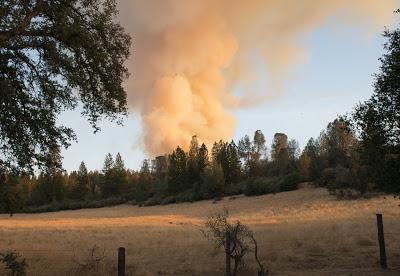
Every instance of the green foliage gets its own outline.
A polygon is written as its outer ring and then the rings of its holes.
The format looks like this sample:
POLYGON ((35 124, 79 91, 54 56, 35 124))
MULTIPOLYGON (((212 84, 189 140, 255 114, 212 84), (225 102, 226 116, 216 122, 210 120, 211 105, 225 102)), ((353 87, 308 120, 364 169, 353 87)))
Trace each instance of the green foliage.
POLYGON ((77 173, 71 173, 70 177, 69 178, 69 185, 71 190, 70 195, 71 193, 71 198, 78 200, 84 200, 87 196, 89 192, 89 178, 87 169, 85 163, 82 161, 80 165, 79 169, 77 173))
POLYGON ((204 199, 205 198, 219 197, 224 195, 225 188, 225 184, 224 173, 222 167, 217 163, 213 163, 205 169, 202 175, 202 183, 199 193, 200 191, 200 197, 204 199))
MULTIPOLYGON (((32 172, 34 168, 45 169, 51 158, 53 148, 62 146, 67 147, 75 136, 72 129, 59 124, 58 116, 62 111, 75 109, 78 105, 82 107, 82 115, 87 118, 97 132, 98 128, 97 123, 103 116, 121 123, 121 115, 126 115, 126 94, 122 86, 123 80, 127 78, 128 72, 124 64, 129 54, 130 38, 116 20, 117 13, 115 0, 75 0, 71 1, 55 0, 26 1, 20 0, 3 0, 1 5, 0 38, 0 149, 0 165, 14 170, 32 172)), ((57 162, 56 166, 61 167, 61 162, 57 162)))
POLYGON ((65 210, 73 210, 85 208, 98 208, 117 205, 125 203, 129 200, 126 197, 121 196, 117 197, 101 198, 83 200, 79 201, 66 199, 60 202, 55 201, 51 203, 38 206, 29 206, 23 211, 29 213, 54 212, 65 210))
POLYGON ((298 185, 301 181, 300 177, 295 173, 286 175, 271 177, 257 177, 248 179, 243 182, 244 188, 244 194, 248 196, 260 195, 264 194, 275 193, 286 191, 296 190, 298 185))
POLYGON ((325 167, 335 167, 339 165, 346 167, 350 167, 352 154, 356 145, 356 141, 354 133, 352 129, 349 121, 343 118, 338 118, 328 124, 326 130, 321 133, 319 141, 319 146, 320 154, 325 163, 325 167))
POLYGON ((8 252, 4 253, 0 253, 0 260, 10 272, 12 276, 22 276, 26 275, 26 269, 27 265, 25 259, 21 258, 21 257, 18 253, 14 252, 8 252))
POLYGON ((241 170, 240 160, 237 146, 232 140, 230 144, 221 140, 219 142, 215 142, 212 149, 212 159, 214 163, 219 165, 222 169, 226 184, 237 182, 240 178, 241 170))
POLYGON ((103 178, 102 182, 100 186, 101 193, 103 197, 117 196, 126 190, 127 181, 126 176, 126 170, 121 156, 118 152, 114 161, 112 156, 109 152, 106 156, 104 163, 102 173, 103 171, 103 178))
POLYGON ((263 162, 267 160, 267 150, 265 137, 261 130, 255 130, 253 141, 250 141, 249 135, 245 135, 242 139, 239 140, 237 148, 237 154, 242 161, 243 165, 243 172, 246 176, 251 177, 259 176, 263 174, 263 162), (266 159, 261 159, 264 157, 266 159))
POLYGON ((148 199, 151 186, 152 182, 151 181, 151 174, 148 160, 144 160, 143 164, 142 165, 141 170, 139 174, 139 177, 136 183, 135 182, 134 198, 137 203, 142 203, 146 201, 148 199))
POLYGON ((126 174, 126 170, 123 159, 122 158, 120 154, 121 153, 117 153, 113 169, 113 180, 115 187, 115 191, 114 195, 117 195, 122 193, 127 190, 126 189, 127 181, 126 174))
POLYGON ((295 172, 287 175, 281 176, 280 183, 279 181, 280 188, 280 192, 286 191, 290 191, 295 190, 298 188, 298 185, 302 180, 300 176, 297 172, 295 172))
POLYGON ((245 181, 244 184, 244 194, 247 196, 261 195, 271 193, 275 193, 279 192, 280 187, 278 182, 277 177, 271 177, 267 178, 261 177, 257 177, 255 178, 251 178, 245 181))
POLYGON ((11 175, 0 175, 0 211, 8 213, 12 216, 16 212, 21 210, 23 206, 22 194, 18 186, 18 177, 11 175))
POLYGON ((39 175, 35 185, 33 187, 31 202, 34 205, 38 205, 47 204, 54 201, 62 201, 65 197, 67 189, 66 184, 66 178, 60 171, 54 175, 47 175, 43 174, 39 175))
POLYGON ((196 183, 201 183, 201 175, 204 169, 208 163, 208 152, 207 147, 203 144, 199 147, 198 141, 196 136, 193 136, 192 139, 187 158, 187 166, 188 180, 192 188, 196 183))
POLYGON ((180 192, 185 191, 189 186, 187 164, 187 156, 185 152, 179 147, 170 155, 169 161, 168 178, 168 190, 170 194, 176 194, 180 192))
POLYGON ((90 196, 95 197, 98 192, 99 187, 102 180, 102 176, 99 171, 90 171, 88 174, 88 182, 90 194, 90 196))
POLYGON ((300 170, 304 179, 308 181, 314 181, 318 179, 321 175, 322 165, 322 161, 320 157, 320 149, 318 140, 310 138, 305 147, 300 157, 300 170))
POLYGON ((361 166, 366 166, 370 172, 368 176, 368 180, 374 182, 378 189, 389 192, 400 192, 400 84, 400 28, 392 30, 385 29, 384 36, 387 40, 384 46, 385 54, 380 58, 381 64, 379 73, 375 75, 374 92, 370 99, 363 103, 357 106, 353 114, 354 123, 359 133, 361 140, 359 149, 361 166))
POLYGON ((248 171, 250 167, 251 160, 253 153, 254 148, 252 144, 248 135, 246 135, 241 139, 239 140, 238 145, 238 152, 239 156, 243 161, 245 169, 246 170, 248 171))

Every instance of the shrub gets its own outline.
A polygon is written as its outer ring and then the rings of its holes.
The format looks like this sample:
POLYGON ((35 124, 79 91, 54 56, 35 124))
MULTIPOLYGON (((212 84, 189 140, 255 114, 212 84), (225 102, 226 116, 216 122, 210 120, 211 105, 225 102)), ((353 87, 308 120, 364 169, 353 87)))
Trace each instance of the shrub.
POLYGON ((295 190, 298 188, 298 184, 301 182, 301 178, 298 173, 292 173, 281 177, 280 180, 280 191, 290 191, 295 190))
POLYGON ((322 172, 320 179, 317 181, 319 185, 325 187, 329 185, 330 183, 334 183, 335 179, 335 168, 325 168, 322 172))
POLYGON ((286 191, 296 190, 298 185, 301 181, 300 176, 296 173, 286 175, 271 177, 261 177, 251 178, 240 183, 244 186, 243 192, 246 196, 263 195, 261 194, 276 193, 286 191))
POLYGON ((241 182, 235 183, 231 183, 226 186, 225 189, 225 195, 236 195, 244 193, 245 187, 245 185, 247 181, 243 181, 241 182))
POLYGON ((65 200, 61 202, 55 201, 50 204, 43 205, 39 206, 33 206, 26 208, 25 212, 30 213, 48 212, 52 212, 64 210, 73 210, 85 208, 98 208, 116 205, 126 203, 127 199, 120 197, 111 197, 109 198, 101 199, 97 199, 81 201, 77 201, 65 200))
POLYGON ((4 263, 6 267, 11 273, 12 276, 22 276, 26 275, 26 274, 25 270, 27 265, 25 259, 21 258, 21 257, 18 253, 14 252, 7 252, 5 253, 0 253, 0 261, 4 263))
POLYGON ((347 196, 347 195, 351 189, 353 194, 364 194, 368 190, 372 190, 373 188, 368 181, 368 173, 365 167, 356 165, 353 165, 352 168, 345 168, 341 166, 338 166, 334 169, 330 169, 326 171, 324 181, 330 193, 338 195, 341 198, 353 198, 353 196, 347 196))
POLYGON ((244 184, 244 193, 246 196, 263 195, 261 194, 275 193, 280 191, 280 187, 279 178, 277 177, 257 177, 255 178, 251 178, 245 181, 244 184))

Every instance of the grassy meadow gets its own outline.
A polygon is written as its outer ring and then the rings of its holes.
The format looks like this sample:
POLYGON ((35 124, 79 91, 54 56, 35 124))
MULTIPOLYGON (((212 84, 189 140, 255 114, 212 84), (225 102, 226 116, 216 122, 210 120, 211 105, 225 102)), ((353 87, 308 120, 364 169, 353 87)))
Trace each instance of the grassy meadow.
MULTIPOLYGON (((200 230, 207 217, 225 208, 229 209, 232 219, 238 219, 249 226, 254 232, 259 244, 261 257, 269 269, 271 275, 400 275, 400 200, 391 196, 380 195, 369 199, 347 200, 339 200, 329 194, 326 189, 305 187, 296 191, 253 197, 226 197, 219 201, 203 201, 162 206, 142 207, 126 205, 105 208, 35 214, 17 214, 12 217, 0 214, 0 252, 7 250, 16 250, 26 259, 28 275, 115 275, 117 267, 117 250, 120 245, 126 248, 127 275, 223 275, 224 267, 224 256, 222 250, 215 251, 213 245, 203 237, 200 230), (383 212, 389 271, 383 272, 379 269, 376 218, 376 212, 383 212), (102 259, 96 263, 91 261, 97 257, 102 259), (91 251, 94 247, 93 258, 91 251)), ((251 255, 240 275, 256 275, 255 264, 251 255)), ((5 273, 0 267, 0 274, 5 273)))

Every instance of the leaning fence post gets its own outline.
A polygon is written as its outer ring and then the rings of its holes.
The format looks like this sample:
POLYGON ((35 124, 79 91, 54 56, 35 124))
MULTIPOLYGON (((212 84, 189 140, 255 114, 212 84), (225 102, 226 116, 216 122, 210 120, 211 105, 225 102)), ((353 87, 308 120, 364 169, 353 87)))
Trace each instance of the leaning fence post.
POLYGON ((118 276, 125 276, 125 248, 121 247, 118 250, 118 276))
POLYGON ((229 231, 226 231, 226 238, 225 242, 226 242, 225 246, 226 262, 226 276, 231 276, 231 262, 230 241, 230 235, 229 231))
POLYGON ((376 214, 377 220, 378 233, 378 237, 380 253, 380 264, 382 269, 387 269, 387 263, 385 245, 384 234, 383 227, 383 223, 382 214, 376 214))

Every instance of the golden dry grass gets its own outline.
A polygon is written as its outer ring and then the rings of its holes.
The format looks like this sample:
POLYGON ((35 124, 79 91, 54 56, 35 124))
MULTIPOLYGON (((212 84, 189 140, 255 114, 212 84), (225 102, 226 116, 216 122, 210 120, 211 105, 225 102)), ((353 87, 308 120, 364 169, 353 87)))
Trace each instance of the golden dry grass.
MULTIPOLYGON (((149 207, 142 207, 125 205, 107 208, 36 214, 18 214, 11 218, 5 215, 0 215, 0 251, 10 249, 19 251, 28 261, 28 275, 114 275, 116 270, 117 248, 122 245, 126 248, 127 260, 127 275, 223 275, 224 252, 215 252, 212 245, 202 237, 200 229, 206 217, 225 208, 229 209, 233 219, 239 219, 253 229, 261 247, 261 256, 271 271, 271 275, 351 275, 400 275, 400 200, 389 197, 380 196, 370 199, 362 199, 350 201, 338 200, 322 188, 304 188, 296 191, 263 196, 226 198, 215 203, 209 201, 149 207), (383 273, 379 270, 376 222, 375 215, 378 211, 384 214, 385 234, 387 246, 389 271, 383 273), (95 245, 99 246, 105 257, 96 272, 81 271, 76 263, 87 260, 88 250, 95 245)), ((243 270, 241 275, 257 275, 252 258, 243 270)))

